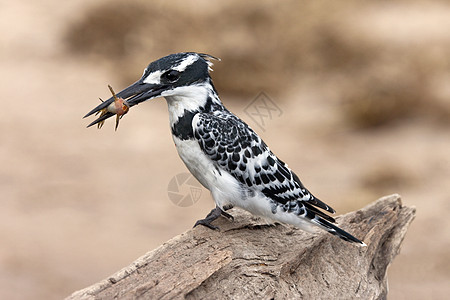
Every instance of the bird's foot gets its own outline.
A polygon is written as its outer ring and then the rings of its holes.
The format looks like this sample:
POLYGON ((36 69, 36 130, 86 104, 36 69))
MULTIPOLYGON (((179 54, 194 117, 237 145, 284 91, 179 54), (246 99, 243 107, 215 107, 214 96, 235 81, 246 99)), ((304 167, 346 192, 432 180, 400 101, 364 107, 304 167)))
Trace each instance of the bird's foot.
MULTIPOLYGON (((235 218, 231 215, 222 210, 220 207, 216 206, 205 218, 197 221, 194 226, 195 227, 199 225, 202 225, 211 229, 215 230, 219 230, 221 229, 217 226, 211 224, 211 223, 222 215, 227 218, 233 220, 235 218)), ((232 208, 232 206, 228 206, 223 208, 226 210, 232 208)))
POLYGON ((223 211, 226 211, 232 209, 234 206, 232 204, 228 204, 223 206, 223 211))
POLYGON ((221 211, 221 215, 231 220, 232 221, 234 221, 234 217, 230 214, 224 211, 221 211))
POLYGON ((205 219, 203 219, 196 221, 195 226, 194 224, 194 228, 199 225, 202 225, 209 228, 213 230, 219 230, 221 229, 217 226, 211 224, 212 221, 208 221, 205 217, 205 219))

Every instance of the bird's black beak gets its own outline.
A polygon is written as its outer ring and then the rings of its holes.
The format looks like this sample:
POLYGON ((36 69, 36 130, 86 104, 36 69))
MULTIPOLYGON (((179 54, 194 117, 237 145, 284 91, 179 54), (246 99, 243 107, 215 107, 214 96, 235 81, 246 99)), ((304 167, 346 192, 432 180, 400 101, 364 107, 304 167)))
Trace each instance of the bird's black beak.
MULTIPOLYGON (((162 92, 167 89, 166 85, 144 83, 143 81, 139 80, 118 93, 117 92, 117 97, 125 100, 129 107, 139 104, 141 102, 155 98, 161 95, 162 92)), ((102 102, 83 117, 85 118, 102 110, 108 107, 112 103, 114 102, 114 96, 102 102)), ((86 127, 89 127, 101 122, 115 115, 115 114, 111 112, 107 112, 91 123, 86 127)))

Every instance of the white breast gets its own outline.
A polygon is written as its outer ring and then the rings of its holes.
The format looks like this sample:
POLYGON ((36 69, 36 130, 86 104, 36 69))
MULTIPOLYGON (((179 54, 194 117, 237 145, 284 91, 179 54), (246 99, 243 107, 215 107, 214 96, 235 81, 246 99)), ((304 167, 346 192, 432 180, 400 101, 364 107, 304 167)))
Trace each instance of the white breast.
POLYGON ((173 135, 173 139, 180 157, 194 177, 206 188, 211 191, 211 193, 217 205, 222 208, 224 206, 230 204, 240 206, 237 202, 242 201, 245 195, 239 182, 227 172, 216 167, 213 161, 209 157, 204 154, 196 140, 182 140, 173 135))
POLYGON ((189 170, 200 182, 203 186, 210 190, 211 190, 211 185, 215 180, 216 175, 213 171, 215 170, 214 166, 212 162, 202 151, 197 141, 193 140, 182 140, 173 135, 173 139, 180 157, 185 164, 189 170))

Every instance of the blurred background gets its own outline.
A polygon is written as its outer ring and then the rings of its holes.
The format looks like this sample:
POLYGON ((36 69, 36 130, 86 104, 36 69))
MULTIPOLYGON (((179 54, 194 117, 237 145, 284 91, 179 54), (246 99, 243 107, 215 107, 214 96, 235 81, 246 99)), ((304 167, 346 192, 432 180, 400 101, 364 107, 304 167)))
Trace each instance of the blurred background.
MULTIPOLYGON (((450 183, 450 3, 446 1, 271 1, 245 2, 236 0, 219 3, 208 1, 112 1, 0 0, 0 82, 4 111, 0 118, 0 299, 60 299, 108 276, 169 239, 191 228, 196 220, 204 217, 214 205, 207 191, 200 188, 198 201, 187 205, 175 205, 168 194, 169 183, 186 171, 174 148, 170 133, 166 104, 163 99, 146 102, 124 117, 117 132, 109 119, 102 130, 84 128, 93 119, 83 120, 82 116, 99 103, 98 97, 109 98, 108 83, 119 91, 139 78, 148 63, 167 54, 186 51, 204 52, 222 58, 214 65, 213 79, 225 105, 256 129, 277 155, 290 165, 314 194, 334 207, 341 214, 358 209, 386 194, 400 193, 406 206, 417 206, 417 216, 409 230, 400 253, 388 270, 391 299, 445 299, 450 292, 450 183), (263 125, 248 112, 258 101, 261 91, 278 109, 277 114, 266 115, 263 125)), ((183 185, 178 192, 182 195, 190 192, 189 185, 183 185)))

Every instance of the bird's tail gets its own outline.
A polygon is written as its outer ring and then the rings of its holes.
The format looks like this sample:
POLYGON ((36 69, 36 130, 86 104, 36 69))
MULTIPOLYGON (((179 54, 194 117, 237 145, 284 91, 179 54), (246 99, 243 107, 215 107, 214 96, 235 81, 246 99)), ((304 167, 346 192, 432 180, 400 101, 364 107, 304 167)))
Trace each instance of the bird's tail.
POLYGON ((345 231, 334 225, 322 218, 316 215, 315 217, 311 219, 311 222, 323 229, 336 236, 346 241, 350 242, 355 243, 362 247, 367 246, 364 242, 358 239, 352 235, 345 231))

